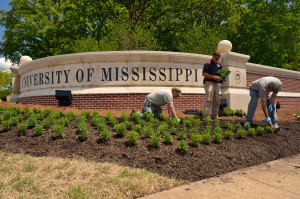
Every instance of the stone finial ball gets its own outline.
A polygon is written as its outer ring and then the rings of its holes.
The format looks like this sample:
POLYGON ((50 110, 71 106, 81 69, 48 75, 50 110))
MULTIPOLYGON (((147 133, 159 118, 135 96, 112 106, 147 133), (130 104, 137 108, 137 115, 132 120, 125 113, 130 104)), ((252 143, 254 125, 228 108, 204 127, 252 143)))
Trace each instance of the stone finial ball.
POLYGON ((221 54, 222 53, 230 52, 232 48, 232 43, 228 40, 222 40, 218 45, 218 50, 221 54))
POLYGON ((22 56, 20 59, 20 65, 22 65, 28 62, 32 61, 32 58, 28 56, 22 56))

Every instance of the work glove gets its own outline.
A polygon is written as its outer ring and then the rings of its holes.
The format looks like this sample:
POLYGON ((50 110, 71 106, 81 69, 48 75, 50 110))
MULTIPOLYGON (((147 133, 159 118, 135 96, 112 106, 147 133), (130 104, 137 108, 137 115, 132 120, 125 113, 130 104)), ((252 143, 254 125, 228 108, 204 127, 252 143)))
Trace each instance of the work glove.
POLYGON ((182 120, 179 118, 177 118, 177 121, 180 122, 182 120))
POLYGON ((270 104, 268 106, 268 110, 270 113, 273 109, 273 106, 274 105, 270 104))
POLYGON ((266 117, 265 121, 268 123, 272 122, 271 121, 271 119, 268 115, 268 117, 266 117))

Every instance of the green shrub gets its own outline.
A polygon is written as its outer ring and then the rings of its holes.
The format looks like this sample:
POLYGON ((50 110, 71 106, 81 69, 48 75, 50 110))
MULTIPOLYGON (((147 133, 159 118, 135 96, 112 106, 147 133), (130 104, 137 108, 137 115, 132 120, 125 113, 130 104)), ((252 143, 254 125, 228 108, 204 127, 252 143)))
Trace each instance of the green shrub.
POLYGON ((128 121, 129 117, 126 113, 121 113, 120 120, 123 122, 128 121))
POLYGON ((117 119, 115 117, 114 118, 110 112, 108 112, 106 117, 106 121, 108 125, 113 126, 116 124, 117 124, 117 119))
POLYGON ((62 125, 58 124, 56 124, 55 126, 54 124, 53 131, 56 133, 57 137, 64 137, 65 135, 64 127, 62 125))
POLYGON ((178 148, 179 152, 184 153, 186 153, 188 149, 188 144, 186 140, 181 140, 179 143, 179 144, 178 148))
POLYGON ((230 116, 234 115, 234 111, 229 107, 224 107, 223 110, 223 115, 226 116, 230 116))
POLYGON ((170 130, 170 134, 172 135, 176 135, 178 130, 177 127, 173 126, 172 126, 170 130))
POLYGON ((193 120, 189 118, 184 120, 183 121, 184 126, 188 128, 192 126, 193 120))
POLYGON ((202 116, 204 115, 205 110, 203 109, 199 109, 198 112, 199 115, 202 116))
POLYGON ((151 126, 147 125, 145 126, 144 127, 143 132, 145 137, 148 138, 150 138, 154 132, 154 130, 151 126))
POLYGON ((154 114, 149 112, 144 112, 143 114, 143 118, 145 121, 149 121, 154 118, 154 114))
POLYGON ((210 124, 211 120, 209 117, 204 117, 203 119, 204 125, 206 125, 210 124))
POLYGON ((27 123, 28 125, 26 126, 30 129, 35 127, 37 123, 37 118, 36 117, 32 115, 32 116, 29 117, 27 123))
POLYGON ((13 125, 12 124, 10 120, 5 120, 7 121, 2 121, 1 125, 2 127, 2 131, 6 132, 11 130, 13 125))
POLYGON ((34 134, 37 136, 41 135, 43 132, 43 127, 40 125, 36 125, 34 129, 34 134))
POLYGON ((296 120, 300 120, 300 112, 295 113, 294 116, 298 119, 296 120))
POLYGON ((66 112, 66 117, 70 120, 71 120, 75 117, 75 113, 71 110, 66 112))
POLYGON ((262 135, 263 134, 265 130, 264 127, 260 126, 258 126, 257 125, 256 130, 257 135, 262 135))
POLYGON ((222 134, 222 128, 220 126, 216 126, 214 130, 214 134, 222 134))
POLYGON ((130 131, 127 135, 127 144, 131 145, 135 145, 139 137, 139 133, 135 131, 130 131))
POLYGON ((255 128, 250 128, 252 127, 248 128, 247 132, 248 130, 248 134, 252 136, 256 134, 256 132, 255 128))
POLYGON ((161 142, 161 138, 160 135, 156 134, 152 134, 150 138, 149 145, 150 147, 155 148, 159 148, 161 142))
POLYGON ((121 124, 117 124, 114 126, 114 130, 116 131, 118 137, 124 137, 125 135, 126 128, 126 124, 124 123, 119 123, 121 124))
POLYGON ((273 133, 273 127, 271 126, 266 126, 265 129, 266 132, 269 133, 273 133))
POLYGON ((212 139, 211 133, 207 132, 205 132, 201 135, 201 139, 202 143, 206 144, 210 144, 212 139))
POLYGON ((201 137, 202 138, 200 134, 196 132, 194 132, 190 134, 190 136, 191 144, 196 147, 198 146, 201 141, 201 137))
POLYGON ((215 133, 213 136, 213 141, 216 143, 221 143, 221 142, 223 139, 224 138, 222 133, 215 133))
POLYGON ((84 121, 82 122, 78 122, 77 125, 76 129, 79 136, 79 139, 84 140, 87 138, 88 134, 88 128, 85 122, 84 121))
POLYGON ((187 134, 186 128, 183 128, 180 133, 179 135, 179 139, 182 140, 186 140, 187 134))
POLYGON ((142 133, 140 132, 144 129, 143 128, 142 124, 136 124, 133 129, 135 131, 139 133, 142 133))
POLYGON ((224 136, 226 139, 230 139, 230 138, 234 137, 234 134, 232 130, 226 130, 224 134, 224 136))
POLYGON ((246 130, 242 128, 238 128, 240 129, 237 129, 236 134, 239 138, 244 138, 246 135, 246 130))
POLYGON ((235 127, 234 129, 234 124, 230 122, 226 122, 225 127, 226 125, 227 130, 234 131, 235 127))
POLYGON ((44 129, 48 129, 53 125, 55 120, 54 119, 54 118, 49 117, 47 118, 42 121, 42 125, 44 129))
POLYGON ((246 123, 244 127, 246 131, 247 130, 248 131, 251 126, 250 127, 250 123, 246 123))
POLYGON ((179 123, 177 120, 177 118, 171 117, 167 120, 167 122, 168 124, 173 127, 178 127, 179 123))
POLYGON ((166 133, 168 129, 168 124, 165 122, 163 122, 158 126, 157 131, 160 136, 164 136, 166 133))
POLYGON ((164 143, 167 144, 172 144, 173 142, 173 137, 170 133, 166 133, 164 137, 164 143))
POLYGON ((100 137, 103 141, 107 142, 111 137, 111 132, 109 130, 105 129, 104 130, 100 132, 100 137))
POLYGON ((234 111, 234 115, 239 116, 245 116, 246 114, 242 109, 238 109, 234 111))
POLYGON ((139 123, 141 119, 141 115, 139 113, 135 112, 134 112, 131 114, 131 118, 133 122, 138 123, 139 123))
POLYGON ((234 128, 236 132, 240 129, 242 129, 242 127, 241 123, 238 123, 234 125, 234 128))
POLYGON ((24 135, 27 129, 27 123, 25 122, 23 122, 19 124, 17 128, 18 130, 18 134, 20 135, 24 135))

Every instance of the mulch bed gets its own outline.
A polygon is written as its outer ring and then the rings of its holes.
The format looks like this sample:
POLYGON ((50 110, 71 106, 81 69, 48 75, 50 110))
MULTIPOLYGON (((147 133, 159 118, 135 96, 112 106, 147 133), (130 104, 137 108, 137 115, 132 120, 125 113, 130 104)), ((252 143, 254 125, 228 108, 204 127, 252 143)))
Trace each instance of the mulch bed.
MULTIPOLYGON (((148 147, 149 140, 147 138, 139 139, 135 146, 126 146, 126 138, 117 138, 113 137, 106 143, 102 142, 93 127, 89 126, 89 134, 87 139, 83 141, 78 140, 75 130, 75 122, 73 121, 65 130, 66 136, 60 139, 56 139, 52 131, 45 132, 40 136, 33 136, 33 128, 25 135, 19 136, 15 126, 11 131, 5 132, 0 132, 0 152, 22 153, 37 156, 54 156, 66 158, 75 158, 82 157, 88 160, 115 163, 126 166, 147 169, 165 176, 191 181, 195 181, 222 174, 239 169, 293 155, 300 153, 300 126, 298 121, 291 122, 285 121, 280 123, 282 128, 280 132, 274 134, 266 133, 260 136, 248 136, 242 139, 235 138, 230 140, 223 140, 220 144, 212 143, 208 145, 201 144, 197 147, 189 146, 187 153, 183 154, 177 151, 179 141, 174 139, 175 143, 171 145, 161 144, 160 148, 154 149, 148 147)), ((225 121, 221 121, 221 126, 224 126, 225 121)))

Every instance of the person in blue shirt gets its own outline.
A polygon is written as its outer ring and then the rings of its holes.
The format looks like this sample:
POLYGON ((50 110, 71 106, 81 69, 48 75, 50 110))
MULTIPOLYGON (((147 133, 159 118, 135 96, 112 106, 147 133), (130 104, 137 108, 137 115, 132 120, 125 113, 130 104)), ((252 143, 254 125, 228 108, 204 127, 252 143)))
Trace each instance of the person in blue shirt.
POLYGON ((204 117, 209 117, 213 119, 218 118, 219 106, 220 102, 219 95, 220 85, 221 81, 220 76, 217 71, 222 69, 222 66, 219 60, 221 56, 220 52, 217 51, 213 53, 211 60, 204 64, 203 68, 202 75, 204 78, 203 83, 204 81, 205 97, 205 110, 204 117))

